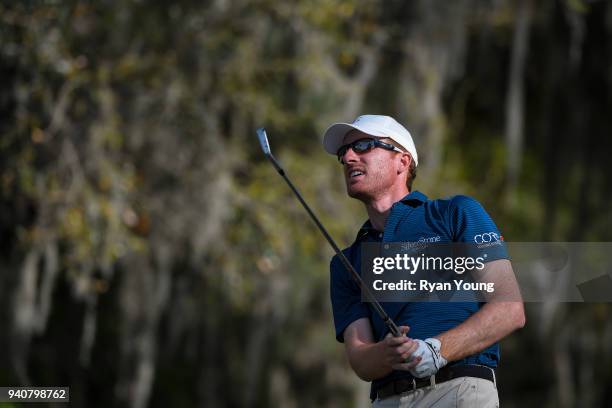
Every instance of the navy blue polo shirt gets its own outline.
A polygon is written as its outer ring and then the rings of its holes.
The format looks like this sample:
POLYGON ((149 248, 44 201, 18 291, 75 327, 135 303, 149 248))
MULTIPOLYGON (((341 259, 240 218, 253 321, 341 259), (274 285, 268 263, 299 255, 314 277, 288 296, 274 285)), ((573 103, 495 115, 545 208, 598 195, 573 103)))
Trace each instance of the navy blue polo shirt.
MULTIPOLYGON (((360 243, 365 242, 416 242, 421 241, 446 243, 451 242, 481 243, 501 241, 493 256, 489 256, 486 262, 508 258, 502 235, 491 218, 477 201, 469 197, 460 195, 445 199, 430 200, 422 193, 414 191, 393 205, 387 219, 383 233, 374 230, 368 220, 361 228, 354 243, 342 251, 359 273, 361 260, 360 243)), ((381 304, 387 313, 397 324, 410 326, 409 337, 419 339, 429 338, 454 328, 479 310, 482 304, 474 302, 384 302, 381 304)), ((366 317, 370 320, 375 339, 380 340, 388 333, 387 327, 369 304, 361 302, 361 290, 336 255, 332 259, 330 266, 331 278, 331 297, 337 341, 344 342, 343 335, 345 328, 355 320, 366 317)), ((458 361, 453 361, 449 365, 470 364, 478 364, 496 368, 499 360, 499 344, 495 343, 481 352, 458 361)), ((372 397, 377 388, 394 379, 412 377, 408 371, 395 371, 385 377, 374 381, 372 385, 372 397)))

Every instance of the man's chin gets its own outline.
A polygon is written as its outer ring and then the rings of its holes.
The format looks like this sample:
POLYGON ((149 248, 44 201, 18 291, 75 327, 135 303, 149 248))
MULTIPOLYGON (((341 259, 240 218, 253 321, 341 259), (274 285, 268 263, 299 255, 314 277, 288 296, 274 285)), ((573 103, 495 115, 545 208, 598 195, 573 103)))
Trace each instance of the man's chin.
POLYGON ((347 186, 347 193, 349 197, 363 201, 369 197, 368 193, 360 189, 356 188, 352 188, 349 186, 347 186))

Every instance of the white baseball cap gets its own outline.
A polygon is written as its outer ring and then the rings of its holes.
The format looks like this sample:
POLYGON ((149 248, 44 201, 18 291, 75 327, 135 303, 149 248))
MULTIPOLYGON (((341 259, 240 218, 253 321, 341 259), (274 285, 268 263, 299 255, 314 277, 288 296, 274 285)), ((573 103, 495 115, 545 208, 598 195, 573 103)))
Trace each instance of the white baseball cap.
POLYGON ((415 145, 409 131, 405 128, 393 118, 389 116, 379 115, 363 115, 358 117, 351 123, 336 123, 330 126, 325 132, 323 140, 324 149, 331 154, 336 155, 338 150, 343 144, 343 140, 347 133, 353 130, 357 130, 374 137, 387 138, 392 139, 410 153, 416 165, 418 165, 418 158, 415 145))

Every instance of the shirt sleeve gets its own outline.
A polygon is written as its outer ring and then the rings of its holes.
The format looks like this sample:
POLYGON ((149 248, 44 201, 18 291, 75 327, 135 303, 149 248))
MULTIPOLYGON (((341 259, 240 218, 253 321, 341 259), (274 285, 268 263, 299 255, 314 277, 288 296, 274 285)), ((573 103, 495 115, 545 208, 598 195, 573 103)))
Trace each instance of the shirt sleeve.
POLYGON ((469 245, 469 252, 479 256, 486 255, 486 262, 501 259, 509 259, 508 253, 503 236, 492 219, 479 202, 470 197, 460 195, 453 197, 450 207, 450 222, 452 238, 454 242, 463 242, 469 245))
POLYGON ((330 291, 334 322, 336 334, 336 339, 340 342, 344 342, 343 334, 345 329, 353 322, 361 318, 370 318, 370 310, 368 306, 361 301, 361 290, 350 274, 346 269, 337 255, 332 258, 330 265, 330 291))

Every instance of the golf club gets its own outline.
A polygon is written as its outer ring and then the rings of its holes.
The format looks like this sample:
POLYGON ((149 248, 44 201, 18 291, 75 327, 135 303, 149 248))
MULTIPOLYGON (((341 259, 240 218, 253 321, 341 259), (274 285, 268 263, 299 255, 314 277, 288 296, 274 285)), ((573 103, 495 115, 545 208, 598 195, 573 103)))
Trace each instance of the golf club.
POLYGON ((299 192, 290 180, 286 175, 284 170, 277 161, 272 154, 265 129, 260 128, 256 130, 259 141, 263 151, 266 156, 271 162, 277 171, 284 179, 308 213, 326 239, 333 248, 345 267, 351 274, 353 278, 361 288, 363 293, 369 302, 371 302, 378 315, 384 322, 394 337, 400 337, 401 333, 398 327, 395 323, 388 315, 372 294, 350 262, 342 252, 316 216, 304 200, 299 192))

